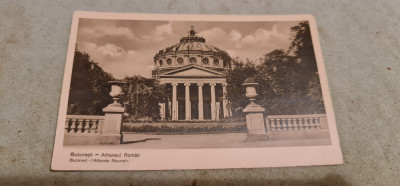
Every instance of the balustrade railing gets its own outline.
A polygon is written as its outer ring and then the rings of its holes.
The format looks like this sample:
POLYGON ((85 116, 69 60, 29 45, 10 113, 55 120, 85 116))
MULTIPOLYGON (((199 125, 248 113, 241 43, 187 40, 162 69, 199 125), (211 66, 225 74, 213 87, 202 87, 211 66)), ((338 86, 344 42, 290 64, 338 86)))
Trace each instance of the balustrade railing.
POLYGON ((76 115, 67 115, 65 123, 65 133, 71 134, 74 133, 100 133, 99 129, 101 125, 104 121, 104 116, 76 115))
POLYGON ((266 127, 268 131, 293 131, 312 130, 316 130, 323 129, 327 128, 327 122, 326 115, 324 114, 315 114, 313 115, 272 115, 266 116, 266 127))

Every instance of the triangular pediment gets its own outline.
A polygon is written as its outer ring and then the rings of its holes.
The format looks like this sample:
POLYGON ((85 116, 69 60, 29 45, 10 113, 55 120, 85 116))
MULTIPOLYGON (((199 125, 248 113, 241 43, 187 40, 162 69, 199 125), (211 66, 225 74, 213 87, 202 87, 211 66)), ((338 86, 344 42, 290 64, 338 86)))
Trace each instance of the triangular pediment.
POLYGON ((220 72, 209 69, 195 65, 189 65, 191 66, 186 66, 181 68, 169 71, 159 75, 161 77, 222 77, 223 74, 220 72))

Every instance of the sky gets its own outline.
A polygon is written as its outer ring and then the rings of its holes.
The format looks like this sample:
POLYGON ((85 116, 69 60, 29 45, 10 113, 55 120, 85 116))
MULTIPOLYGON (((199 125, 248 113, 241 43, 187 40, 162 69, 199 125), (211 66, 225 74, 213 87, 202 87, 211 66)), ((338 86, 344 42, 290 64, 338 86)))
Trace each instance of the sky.
POLYGON ((288 49, 290 42, 290 28, 298 24, 298 21, 262 22, 237 22, 203 21, 165 21, 121 20, 81 19, 79 21, 77 40, 78 49, 89 54, 92 60, 97 63, 107 72, 112 74, 116 79, 121 79, 127 76, 140 75, 144 77, 151 77, 151 72, 154 68, 153 57, 158 51, 178 43, 181 37, 187 36, 192 25, 199 36, 205 37, 207 43, 226 51, 233 58, 238 57, 242 59, 248 58, 255 61, 260 59, 263 55, 275 49, 288 49))

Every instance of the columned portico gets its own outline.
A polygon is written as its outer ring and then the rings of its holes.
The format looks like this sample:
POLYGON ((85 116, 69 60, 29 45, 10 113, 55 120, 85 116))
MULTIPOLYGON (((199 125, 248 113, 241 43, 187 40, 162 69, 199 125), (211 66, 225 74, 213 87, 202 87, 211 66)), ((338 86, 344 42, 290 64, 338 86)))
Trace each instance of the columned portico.
POLYGON ((170 85, 172 90, 170 95, 172 99, 171 104, 171 120, 210 120, 215 121, 221 118, 229 117, 228 101, 226 99, 224 92, 226 92, 226 84, 224 79, 210 79, 206 78, 200 79, 201 78, 185 79, 170 79, 165 78, 160 81, 160 83, 170 85))

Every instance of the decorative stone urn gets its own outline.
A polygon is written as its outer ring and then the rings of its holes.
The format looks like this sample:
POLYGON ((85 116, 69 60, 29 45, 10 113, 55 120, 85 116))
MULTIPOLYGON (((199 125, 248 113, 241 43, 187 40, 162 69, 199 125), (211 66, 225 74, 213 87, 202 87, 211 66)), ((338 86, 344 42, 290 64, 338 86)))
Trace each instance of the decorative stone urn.
POLYGON ((122 93, 122 86, 127 83, 126 82, 118 81, 109 81, 108 84, 111 85, 111 90, 110 95, 113 99, 114 101, 113 103, 109 105, 105 108, 103 110, 109 107, 111 107, 122 108, 121 104, 120 104, 117 102, 119 98, 119 97, 122 93))
POLYGON ((258 95, 256 91, 256 87, 258 84, 251 78, 247 78, 249 79, 246 79, 244 84, 241 84, 246 87, 246 97, 250 100, 250 104, 246 106, 246 108, 242 111, 247 114, 246 115, 246 121, 248 133, 247 134, 247 141, 259 141, 268 140, 269 138, 265 130, 265 126, 264 115, 265 109, 263 108, 259 105, 254 102, 256 99, 254 98, 258 95))
POLYGON ((118 98, 122 93, 122 86, 127 83, 126 82, 118 81, 111 81, 107 83, 111 86, 111 90, 110 94, 113 98, 114 102, 108 105, 107 107, 103 108, 103 112, 105 113, 105 117, 104 124, 102 131, 102 134, 100 138, 100 143, 103 144, 120 144, 121 140, 121 135, 120 131, 122 123, 122 116, 125 111, 125 109, 117 102, 119 98, 118 98))

